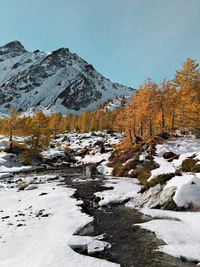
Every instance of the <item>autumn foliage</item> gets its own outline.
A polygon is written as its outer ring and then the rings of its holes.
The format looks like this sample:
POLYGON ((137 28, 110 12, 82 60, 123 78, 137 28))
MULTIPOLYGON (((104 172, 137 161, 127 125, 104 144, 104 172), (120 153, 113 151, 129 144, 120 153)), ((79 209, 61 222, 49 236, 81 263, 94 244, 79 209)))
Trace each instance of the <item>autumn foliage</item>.
POLYGON ((200 128, 200 72, 197 64, 193 59, 188 59, 184 62, 181 70, 177 70, 174 79, 170 81, 164 79, 162 83, 159 85, 149 79, 145 81, 143 85, 139 88, 123 111, 120 112, 115 122, 115 128, 126 132, 126 136, 130 143, 136 143, 140 140, 150 137, 160 132, 171 131, 181 128, 200 128))
POLYGON ((104 108, 100 107, 93 111, 85 111, 80 115, 67 114, 65 117, 59 114, 46 115, 40 111, 29 117, 23 116, 13 109, 8 117, 0 119, 0 134, 9 135, 9 150, 13 150, 13 135, 24 136, 28 136, 27 143, 27 148, 41 151, 47 147, 51 138, 62 132, 75 130, 81 132, 108 130, 124 131, 127 146, 138 144, 147 138, 149 138, 160 132, 172 132, 176 129, 187 127, 188 128, 196 128, 200 127, 200 74, 199 67, 195 60, 187 59, 183 64, 181 69, 176 71, 174 79, 169 81, 164 79, 161 84, 157 84, 148 78, 141 87, 136 92, 132 97, 128 104, 112 111, 109 111, 104 108))

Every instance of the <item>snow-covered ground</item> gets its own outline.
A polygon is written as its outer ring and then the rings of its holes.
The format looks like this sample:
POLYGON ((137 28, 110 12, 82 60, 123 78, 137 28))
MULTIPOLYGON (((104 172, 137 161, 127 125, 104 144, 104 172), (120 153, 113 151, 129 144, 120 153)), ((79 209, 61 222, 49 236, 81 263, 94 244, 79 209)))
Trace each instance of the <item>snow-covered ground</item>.
POLYGON ((106 106, 103 106, 103 109, 106 111, 112 111, 118 108, 122 108, 123 106, 128 104, 128 103, 131 98, 131 96, 124 96, 123 98, 121 97, 116 98, 106 102, 109 102, 104 105, 106 106))
POLYGON ((154 169, 151 173, 151 177, 148 179, 150 180, 157 176, 157 175, 165 173, 173 173, 180 167, 182 163, 185 159, 194 155, 195 155, 196 159, 200 159, 200 139, 182 137, 177 139, 167 141, 163 144, 161 144, 157 145, 156 150, 156 156, 154 157, 154 161, 159 164, 160 168, 154 169), (172 152, 179 156, 179 159, 175 159, 171 162, 169 162, 165 159, 163 158, 163 154, 166 152, 172 152))
MULTIPOLYGON (((4 135, 0 135, 0 150, 2 150, 6 148, 9 141, 9 137, 4 135)), ((17 142, 19 144, 23 144, 26 139, 27 139, 27 137, 13 136, 13 141, 17 142)))
POLYGON ((101 162, 98 167, 99 172, 106 175, 110 175, 113 169, 107 166, 109 158, 113 150, 113 145, 118 144, 121 140, 124 134, 115 132, 113 133, 108 133, 105 131, 100 132, 80 133, 73 132, 61 134, 51 141, 50 148, 43 152, 43 156, 47 158, 51 158, 59 156, 63 156, 65 151, 66 147, 73 153, 78 165, 89 163, 97 163, 101 162), (103 153, 101 150, 102 144, 104 148, 103 153), (86 154, 84 152, 87 150, 86 154))
POLYGON ((1 151, 0 154, 0 179, 4 179, 3 178, 12 176, 12 173, 14 173, 22 171, 32 170, 36 169, 36 166, 21 166, 20 162, 17 156, 13 154, 8 153, 1 151))
MULTIPOLYGON (((182 176, 176 176, 169 180, 164 187, 164 189, 175 187, 176 191, 173 199, 178 207, 192 208, 198 211, 192 212, 171 211, 152 209, 140 209, 142 213, 152 216, 152 220, 148 222, 138 225, 141 227, 156 233, 159 238, 165 241, 166 245, 160 246, 158 249, 173 256, 180 257, 184 257, 189 260, 200 261, 200 232, 199 230, 200 214, 199 210, 200 206, 200 173, 186 173, 182 172, 182 176)), ((184 137, 168 141, 163 144, 157 145, 155 160, 160 166, 159 168, 155 169, 151 172, 151 176, 149 180, 151 180, 155 177, 160 174, 173 173, 180 169, 182 162, 187 158, 193 156, 195 159, 200 160, 200 139, 184 137), (173 152, 180 157, 170 162, 162 157, 165 152, 173 152)), ((128 204, 129 207, 133 207, 130 200, 128 204)))
POLYGON ((200 216, 200 212, 179 212, 162 210, 150 209, 142 209, 141 211, 145 214, 153 217, 153 220, 139 225, 141 227, 150 231, 155 232, 158 238, 162 239, 167 245, 160 246, 158 249, 163 252, 169 254, 173 256, 178 257, 182 256, 189 260, 200 261, 200 233, 199 228, 200 216))
POLYGON ((122 203, 122 202, 131 198, 132 197, 134 197, 141 188, 141 187, 138 183, 137 179, 122 177, 108 177, 105 183, 105 187, 113 187, 113 189, 95 193, 96 196, 101 198, 100 202, 99 203, 100 206, 104 206, 110 204, 122 203))
POLYGON ((76 229, 83 226, 93 219, 80 211, 80 207, 77 206, 78 202, 71 197, 75 190, 65 187, 56 185, 56 183, 47 183, 48 176, 37 176, 36 180, 44 181, 36 185, 36 189, 18 191, 16 187, 12 188, 6 184, 1 184, 0 191, 0 201, 1 205, 0 212, 1 221, 0 228, 0 267, 14 267, 18 266, 23 267, 61 267, 65 266, 72 267, 82 266, 101 267, 112 267, 120 265, 81 255, 74 251, 67 245, 76 229))
MULTIPOLYGON (((14 171, 21 170, 25 166, 21 166, 12 155, 0 151, 0 175, 2 183, 0 185, 0 216, 1 220, 0 229, 0 267, 20 266, 43 267, 47 266, 54 267, 65 266, 66 262, 68 267, 83 266, 118 266, 114 264, 88 257, 82 256, 74 252, 67 244, 71 242, 81 242, 72 238, 74 231, 92 220, 91 218, 81 212, 77 201, 71 198, 74 190, 47 182, 48 177, 37 177, 40 182, 34 190, 17 191, 15 185, 3 183, 5 177, 9 176, 14 171)), ((157 248, 164 252, 177 257, 181 256, 191 260, 200 261, 200 240, 199 227, 200 211, 191 212, 169 211, 146 209, 141 209, 142 213, 152 216, 151 221, 138 225, 143 228, 155 232, 158 237, 165 241, 166 245, 157 248)), ((59 135, 52 141, 49 149, 43 152, 43 156, 50 159, 56 156, 63 156, 67 147, 72 153, 78 164, 93 163, 101 162, 98 169, 101 173, 108 175, 113 169, 107 166, 109 158, 113 150, 113 145, 119 143, 123 136, 119 133, 95 132, 82 134, 74 133, 66 133, 59 135), (102 143, 104 147, 103 153, 102 150, 102 143)), ((181 166, 184 159, 192 156, 200 161, 200 139, 182 137, 177 139, 169 140, 163 144, 157 146, 156 155, 153 159, 161 166, 151 172, 151 179, 162 173, 175 173, 181 166), (165 152, 173 152, 180 157, 171 161, 162 157, 165 152)), ((187 208, 192 207, 198 210, 200 206, 200 173, 182 173, 182 176, 175 176, 165 184, 164 189, 175 187, 176 189, 173 199, 177 206, 187 208)), ((118 178, 109 177, 105 179, 105 186, 114 188, 94 194, 101 199, 98 205, 102 206, 115 203, 120 203, 136 196, 140 188, 136 179, 122 177, 118 178)), ((0 135, 0 148, 3 149, 6 138, 0 135)), ((146 151, 140 156, 140 160, 144 160, 146 156, 146 151)), ((29 175, 26 182, 30 182, 34 178, 29 175)), ((128 207, 132 206, 129 201, 128 207)), ((93 247, 94 242, 89 245, 93 247)), ((96 243, 100 242, 97 238, 96 243)))
MULTIPOLYGON (((55 158, 63 158, 59 161, 63 162, 66 156, 65 153, 66 148, 70 150, 70 155, 76 160, 75 166, 90 163, 100 163, 97 168, 99 172, 105 175, 110 175, 112 172, 112 168, 107 166, 112 152, 114 148, 113 146, 119 143, 123 137, 123 133, 107 133, 107 131, 98 132, 83 133, 71 132, 66 132, 62 134, 57 135, 55 139, 52 140, 48 149, 42 152, 42 156, 46 159, 51 160, 55 158), (102 152, 102 144, 104 150, 102 152)), ((32 170, 39 167, 37 166, 22 166, 19 160, 16 155, 4 152, 9 140, 7 136, 0 135, 0 177, 8 176, 12 173, 27 170, 32 170)), ((22 145, 27 137, 20 137, 14 136, 13 140, 22 145)))

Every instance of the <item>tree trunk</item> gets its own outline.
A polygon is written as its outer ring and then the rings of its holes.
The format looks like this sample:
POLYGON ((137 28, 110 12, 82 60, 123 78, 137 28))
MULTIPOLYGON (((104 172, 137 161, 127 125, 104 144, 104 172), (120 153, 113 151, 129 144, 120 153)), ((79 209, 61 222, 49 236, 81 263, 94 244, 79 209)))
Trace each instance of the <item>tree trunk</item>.
POLYGON ((153 136, 153 132, 152 123, 152 119, 149 119, 149 132, 150 136, 153 136))
POLYGON ((175 128, 175 113, 173 111, 172 116, 171 127, 173 131, 175 128))
POLYGON ((131 129, 129 129, 129 133, 130 143, 133 144, 133 140, 132 136, 131 129))
POLYGON ((140 127, 140 135, 142 138, 143 134, 143 122, 141 120, 140 127))
POLYGON ((161 105, 162 114, 161 125, 162 131, 165 131, 165 115, 163 106, 161 105))
POLYGON ((9 139, 9 151, 12 152, 13 150, 13 133, 12 128, 10 128, 9 139))

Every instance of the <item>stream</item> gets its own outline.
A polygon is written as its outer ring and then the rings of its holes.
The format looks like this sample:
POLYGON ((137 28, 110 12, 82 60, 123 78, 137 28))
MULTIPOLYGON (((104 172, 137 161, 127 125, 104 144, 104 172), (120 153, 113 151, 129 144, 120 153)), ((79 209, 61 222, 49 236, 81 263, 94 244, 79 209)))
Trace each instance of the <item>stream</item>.
MULTIPOLYGON (((69 176, 62 175, 64 178, 64 183, 68 186, 77 189, 72 197, 83 201, 82 208, 82 212, 86 213, 94 218, 93 222, 85 226, 76 233, 78 235, 82 235, 97 236, 105 233, 106 238, 103 240, 110 243, 111 247, 106 249, 102 252, 98 252, 92 255, 92 256, 113 262, 118 263, 123 267, 174 267, 195 266, 195 263, 190 262, 176 258, 158 251, 157 250, 158 246, 166 244, 163 241, 156 238, 155 234, 152 233, 133 225, 133 224, 146 222, 152 218, 143 215, 136 210, 125 206, 124 204, 117 204, 105 207, 101 209, 94 207, 94 193, 110 189, 105 187, 103 179, 98 179, 86 181, 86 180, 81 181, 69 176)), ((85 251, 81 254, 87 255, 85 251)))

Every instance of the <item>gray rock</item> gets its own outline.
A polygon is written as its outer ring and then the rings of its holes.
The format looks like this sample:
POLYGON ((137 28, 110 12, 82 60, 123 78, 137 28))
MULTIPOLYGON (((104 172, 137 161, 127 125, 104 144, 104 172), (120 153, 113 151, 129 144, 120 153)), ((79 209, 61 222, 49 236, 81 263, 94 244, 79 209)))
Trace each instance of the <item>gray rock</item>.
POLYGON ((130 201, 131 205, 141 208, 157 208, 170 209, 174 209, 177 207, 176 206, 173 200, 173 197, 176 191, 176 187, 172 187, 164 189, 163 190, 164 186, 159 184, 153 187, 152 187, 143 193, 142 193, 138 195, 130 201))

